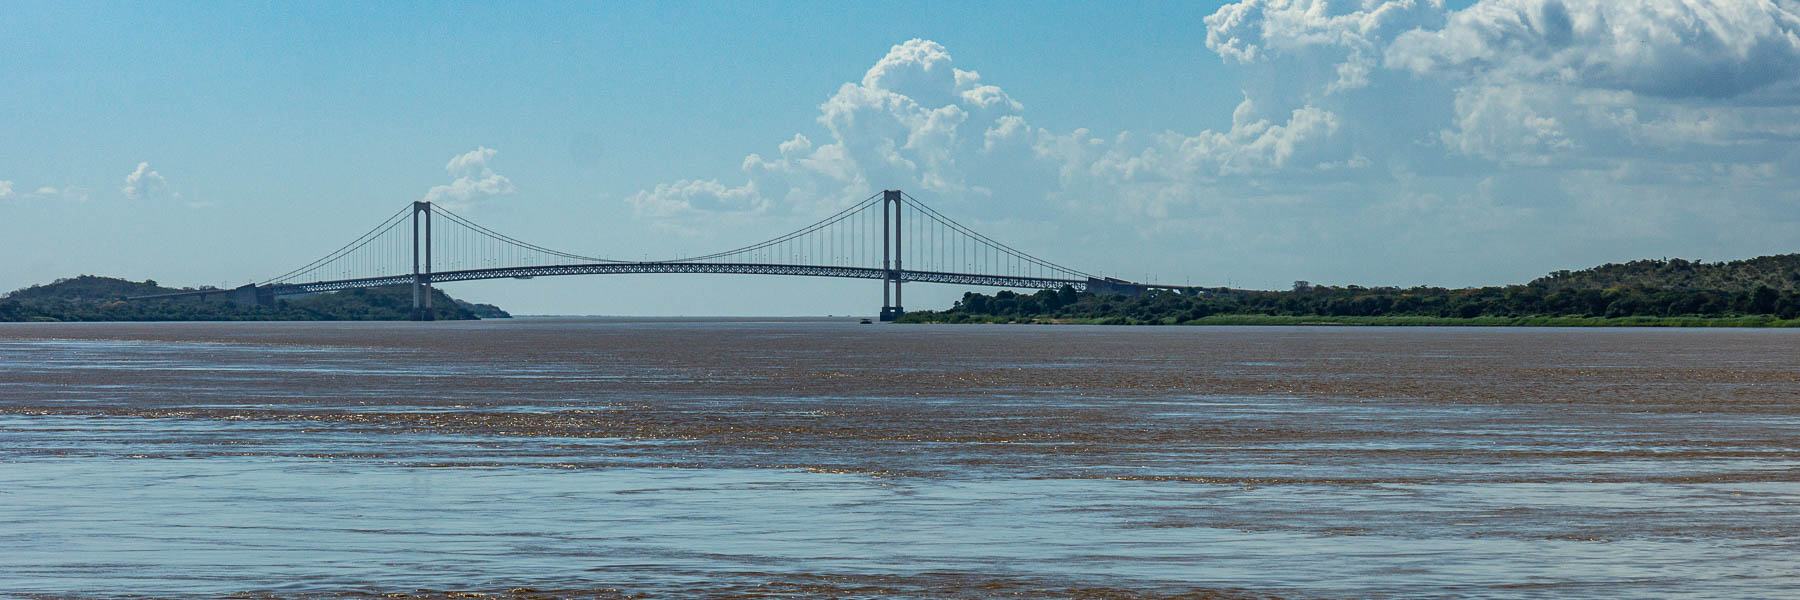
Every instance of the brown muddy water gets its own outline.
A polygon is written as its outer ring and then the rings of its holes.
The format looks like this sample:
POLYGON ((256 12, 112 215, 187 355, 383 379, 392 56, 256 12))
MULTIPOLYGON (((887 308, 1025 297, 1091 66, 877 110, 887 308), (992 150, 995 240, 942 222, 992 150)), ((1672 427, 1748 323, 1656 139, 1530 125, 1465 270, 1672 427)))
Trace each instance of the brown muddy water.
POLYGON ((1528 598, 1800 597, 1800 330, 976 326, 859 325, 853 322, 521 319, 470 323, 7 324, 0 327, 0 596, 28 597, 509 597, 1528 598))

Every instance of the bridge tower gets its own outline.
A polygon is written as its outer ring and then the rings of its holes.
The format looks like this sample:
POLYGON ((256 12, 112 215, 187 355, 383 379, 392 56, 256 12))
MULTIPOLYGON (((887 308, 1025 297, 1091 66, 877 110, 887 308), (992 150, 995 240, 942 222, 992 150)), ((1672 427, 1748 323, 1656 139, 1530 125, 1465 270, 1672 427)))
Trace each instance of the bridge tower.
POLYGON ((413 205, 412 218, 413 248, 412 321, 427 321, 434 320, 434 313, 432 305, 431 268, 431 203, 427 201, 415 201, 413 205), (420 230, 420 214, 424 215, 424 236, 421 245, 420 230), (422 245, 424 257, 422 273, 420 255, 422 245))
POLYGON ((881 321, 893 321, 904 313, 901 289, 902 279, 901 243, 901 223, 902 195, 899 190, 883 190, 883 267, 885 274, 883 285, 883 306, 879 317, 881 321), (892 290, 891 304, 889 294, 890 283, 892 290))

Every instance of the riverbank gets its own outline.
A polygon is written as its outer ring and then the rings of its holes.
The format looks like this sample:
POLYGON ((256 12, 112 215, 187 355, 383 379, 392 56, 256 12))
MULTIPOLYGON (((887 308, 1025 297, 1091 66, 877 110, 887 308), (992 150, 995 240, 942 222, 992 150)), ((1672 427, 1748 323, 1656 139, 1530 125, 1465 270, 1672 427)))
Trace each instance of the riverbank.
POLYGON ((1781 319, 1771 316, 1708 317, 1663 317, 1641 316, 1608 318, 1604 317, 1548 316, 1514 317, 1482 317, 1462 318, 1413 316, 1299 316, 1244 314, 1212 315, 1195 319, 1181 320, 1174 317, 1147 319, 1118 316, 1099 318, 1066 318, 975 315, 952 313, 921 312, 904 315, 898 322, 920 324, 1051 324, 1216 326, 1417 326, 1534 327, 1630 327, 1749 328, 1770 327, 1775 328, 1800 327, 1800 319, 1781 319))
POLYGON ((1574 274, 1560 272, 1527 284, 1476 288, 1324 286, 1297 280, 1291 290, 1249 290, 1225 288, 1146 289, 1133 294, 1079 291, 1070 286, 1023 295, 1006 289, 991 295, 970 292, 945 310, 909 312, 900 321, 915 323, 1055 323, 1169 325, 1557 326, 1561 327, 1800 327, 1800 290, 1789 279, 1741 279, 1715 289, 1684 287, 1686 280, 1668 279, 1666 288, 1637 283, 1600 288, 1563 286, 1564 280, 1581 279, 1574 274))

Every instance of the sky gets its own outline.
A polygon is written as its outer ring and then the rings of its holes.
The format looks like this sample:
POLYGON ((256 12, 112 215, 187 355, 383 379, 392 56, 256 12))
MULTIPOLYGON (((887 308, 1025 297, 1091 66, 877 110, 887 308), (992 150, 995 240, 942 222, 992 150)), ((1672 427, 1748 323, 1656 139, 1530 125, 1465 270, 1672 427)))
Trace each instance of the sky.
MULTIPOLYGON (((1175 284, 1280 289, 1299 279, 1326 284, 1461 286, 1522 283, 1551 271, 1663 256, 1715 261, 1800 251, 1800 6, 1796 0, 1350 0, 1246 0, 1238 2, 1022 3, 19 3, 0 3, 0 289, 10 290, 81 273, 156 280, 162 284, 235 286, 280 274, 330 252, 412 201, 431 198, 488 227, 550 248, 623 259, 698 254, 770 239, 885 189, 898 189, 1013 247, 1090 273, 1175 284)), ((882 294, 876 281, 761 276, 634 275, 554 277, 445 284, 447 293, 526 314, 751 315, 873 314, 882 294)), ((907 308, 944 308, 970 288, 918 283, 907 288, 907 308)))

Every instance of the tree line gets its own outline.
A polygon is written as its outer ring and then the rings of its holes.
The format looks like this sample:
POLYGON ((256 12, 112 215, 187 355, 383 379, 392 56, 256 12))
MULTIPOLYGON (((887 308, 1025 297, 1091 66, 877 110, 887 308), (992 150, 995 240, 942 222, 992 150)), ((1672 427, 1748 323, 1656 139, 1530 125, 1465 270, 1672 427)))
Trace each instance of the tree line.
POLYGON ((1665 289, 1643 286, 1619 286, 1603 289, 1548 289, 1542 286, 1520 285, 1456 289, 1437 287, 1397 287, 1326 286, 1297 281, 1290 291, 1263 291, 1217 288, 1188 291, 1152 290, 1136 296, 1079 292, 1068 286, 1024 295, 1006 289, 992 295, 968 292, 948 310, 912 313, 910 321, 953 321, 976 317, 996 317, 1020 320, 1039 319, 1102 320, 1112 318, 1144 323, 1181 323, 1218 315, 1311 316, 1322 317, 1423 317, 1465 319, 1485 317, 1577 317, 1600 318, 1649 317, 1690 317, 1711 318, 1764 315, 1780 319, 1800 319, 1800 292, 1777 290, 1766 285, 1743 291, 1665 289))

